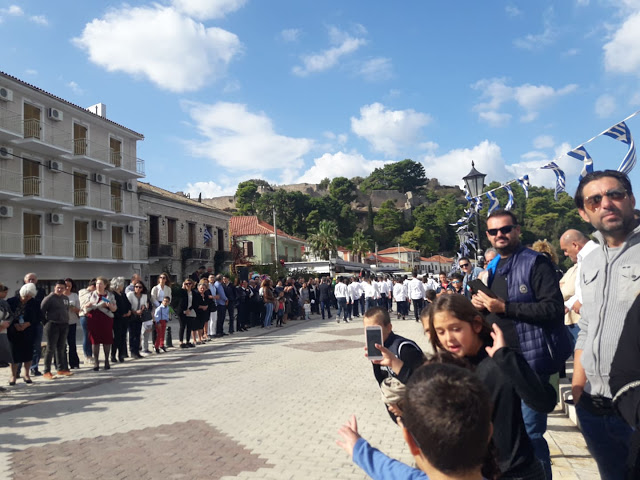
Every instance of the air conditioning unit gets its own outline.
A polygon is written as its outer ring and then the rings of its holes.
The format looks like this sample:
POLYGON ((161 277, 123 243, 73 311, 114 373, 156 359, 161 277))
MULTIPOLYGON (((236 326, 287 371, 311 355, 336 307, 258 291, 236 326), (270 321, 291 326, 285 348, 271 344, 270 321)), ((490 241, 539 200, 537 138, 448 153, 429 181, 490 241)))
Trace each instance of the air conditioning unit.
POLYGON ((53 172, 59 173, 60 172, 63 170, 63 166, 61 162, 55 160, 51 160, 49 163, 49 169, 53 172))
POLYGON ((129 234, 133 234, 135 233, 135 229, 133 224, 128 224, 126 227, 126 233, 129 234))
POLYGON ((62 121, 63 119, 63 112, 57 109, 53 108, 49 108, 48 111, 48 117, 53 120, 56 121, 62 121))
POLYGON ((95 182, 103 184, 106 184, 106 177, 104 174, 96 173, 94 177, 95 182))
POLYGON ((0 100, 7 101, 13 101, 13 91, 9 89, 4 87, 0 87, 0 100))
POLYGON ((12 158, 12 149, 2 146, 0 146, 0 159, 8 160, 8 159, 12 158))
POLYGON ((0 218, 9 218, 13 217, 13 207, 9 206, 0 206, 0 218))
POLYGON ((107 223, 103 220, 95 220, 94 223, 94 227, 96 230, 100 230, 102 231, 106 230, 107 227, 107 223))
POLYGON ((55 225, 61 225, 65 222, 63 222, 64 219, 63 214, 55 213, 51 213, 49 216, 49 220, 50 224, 55 225))
POLYGON ((127 181, 125 185, 126 190, 130 192, 134 192, 135 190, 135 186, 134 182, 130 181, 127 181))

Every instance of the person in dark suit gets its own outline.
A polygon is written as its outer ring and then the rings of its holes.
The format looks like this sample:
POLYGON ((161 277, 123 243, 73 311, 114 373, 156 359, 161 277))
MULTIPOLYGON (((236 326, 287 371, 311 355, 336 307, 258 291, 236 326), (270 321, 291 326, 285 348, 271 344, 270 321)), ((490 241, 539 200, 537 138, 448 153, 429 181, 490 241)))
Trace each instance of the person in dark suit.
POLYGON ((332 294, 332 289, 328 277, 324 277, 321 282, 318 288, 318 300, 320 304, 320 308, 323 320, 325 317, 325 307, 327 312, 328 318, 332 318, 330 307, 330 302, 332 294))

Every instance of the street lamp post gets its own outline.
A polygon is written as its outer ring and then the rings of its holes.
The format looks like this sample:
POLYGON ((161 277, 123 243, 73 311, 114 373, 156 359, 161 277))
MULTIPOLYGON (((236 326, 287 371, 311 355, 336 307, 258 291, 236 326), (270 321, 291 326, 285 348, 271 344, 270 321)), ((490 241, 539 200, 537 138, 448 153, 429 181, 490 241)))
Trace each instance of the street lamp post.
MULTIPOLYGON (((475 198, 479 196, 483 193, 484 185, 484 180, 487 174, 484 174, 475 169, 474 161, 472 161, 472 169, 463 179, 470 195, 475 198)), ((478 258, 482 256, 483 252, 481 248, 481 242, 479 230, 479 213, 476 208, 475 214, 476 224, 477 250, 476 248, 476 264, 478 259, 478 258)))

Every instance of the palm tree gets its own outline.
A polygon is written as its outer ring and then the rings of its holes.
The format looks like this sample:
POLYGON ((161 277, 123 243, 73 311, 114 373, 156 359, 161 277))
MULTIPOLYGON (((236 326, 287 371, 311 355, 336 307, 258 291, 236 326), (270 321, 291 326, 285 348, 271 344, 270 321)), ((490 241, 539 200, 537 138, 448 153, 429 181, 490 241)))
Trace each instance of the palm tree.
POLYGON ((314 253, 323 260, 329 260, 332 253, 337 255, 337 247, 338 229, 335 222, 326 220, 322 220, 319 224, 317 232, 309 237, 308 240, 309 245, 314 253))
POLYGON ((370 249, 369 242, 368 238, 364 234, 362 230, 357 230, 353 235, 351 245, 351 253, 357 257, 359 263, 363 262, 362 261, 362 257, 368 253, 370 249))

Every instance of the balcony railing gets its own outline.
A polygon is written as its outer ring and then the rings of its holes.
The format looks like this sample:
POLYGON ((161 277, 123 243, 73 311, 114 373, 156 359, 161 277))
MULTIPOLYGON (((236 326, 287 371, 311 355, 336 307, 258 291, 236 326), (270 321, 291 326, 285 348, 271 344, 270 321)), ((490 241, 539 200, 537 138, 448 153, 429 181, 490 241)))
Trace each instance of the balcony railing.
POLYGON ((0 236, 0 254, 5 255, 19 255, 23 253, 24 245, 24 240, 22 234, 15 234, 3 232, 0 236))
POLYGON ((0 130, 4 130, 10 132, 14 135, 18 136, 22 134, 22 116, 19 112, 14 112, 4 107, 0 107, 0 130))
POLYGON ((196 260, 194 259, 208 260, 210 257, 210 249, 186 247, 181 249, 182 259, 185 260, 196 260))
POLYGON ((88 191, 85 189, 78 189, 74 190, 74 205, 77 206, 87 206, 88 204, 88 191))
POLYGON ((87 154, 88 148, 88 143, 86 138, 78 138, 73 140, 73 154, 79 156, 86 156, 87 154))
POLYGON ((40 196, 40 191, 41 181, 40 177, 36 177, 30 176, 32 177, 23 177, 23 195, 28 196, 40 196))
POLYGON ((3 169, 0 169, 0 191, 17 193, 18 195, 20 192, 20 186, 22 179, 22 174, 3 169))
POLYGON ((42 255, 41 242, 41 235, 24 235, 24 242, 23 251, 25 255, 42 255))
POLYGON ((121 244, 113 243, 112 246, 112 258, 122 260, 123 258, 123 245, 121 244))
POLYGON ((117 213, 123 212, 122 211, 122 198, 117 196, 112 195, 111 198, 111 210, 117 213))
POLYGON ((40 121, 36 119, 25 119, 24 122, 24 135, 23 133, 24 138, 30 138, 39 139, 41 138, 41 134, 40 121))
POLYGON ((110 163, 115 166, 117 167, 121 167, 122 163, 122 155, 120 151, 115 151, 114 149, 110 149, 110 163))
POLYGON ((169 245, 157 244, 152 244, 148 246, 148 257, 168 258, 172 258, 174 255, 174 246, 170 244, 169 245))
POLYGON ((75 241, 74 256, 76 258, 88 258, 89 254, 89 242, 87 241, 75 241))

